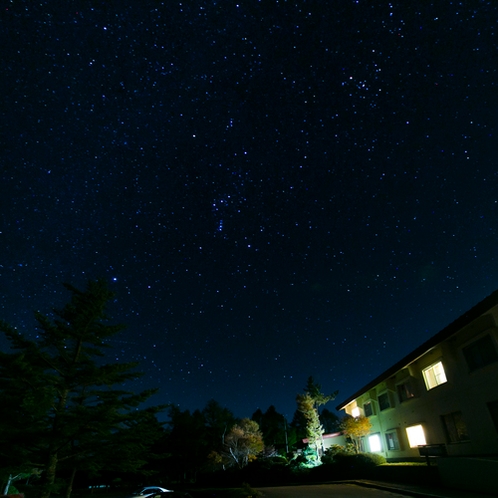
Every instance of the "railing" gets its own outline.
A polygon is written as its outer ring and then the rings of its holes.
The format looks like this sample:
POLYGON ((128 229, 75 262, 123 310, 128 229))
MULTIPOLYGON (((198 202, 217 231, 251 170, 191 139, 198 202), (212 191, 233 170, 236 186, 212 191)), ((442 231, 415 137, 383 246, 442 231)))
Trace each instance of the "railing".
POLYGON ((447 455, 446 445, 442 444, 419 445, 418 447, 420 456, 426 457, 426 461, 428 466, 430 465, 430 457, 441 457, 447 455))

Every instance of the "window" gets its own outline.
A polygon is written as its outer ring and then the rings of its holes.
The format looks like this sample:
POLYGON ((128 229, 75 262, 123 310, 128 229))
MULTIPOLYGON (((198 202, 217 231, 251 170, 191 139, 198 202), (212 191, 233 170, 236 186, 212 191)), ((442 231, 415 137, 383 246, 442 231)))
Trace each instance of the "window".
POLYGON ((417 425, 415 426, 407 427, 406 430, 410 448, 418 447, 420 445, 426 445, 426 440, 424 431, 422 425, 417 425))
POLYGON ((442 416, 442 420, 446 431, 447 437, 449 442, 454 443, 462 441, 468 441, 469 439, 466 426, 461 412, 459 411, 442 416))
POLYGON ((398 396, 400 403, 409 399, 416 397, 415 383, 413 379, 410 379, 397 386, 397 390, 398 396))
POLYGON ((360 453, 364 453, 364 452, 368 451, 365 447, 365 439, 366 438, 362 437, 361 438, 359 441, 359 449, 360 453))
POLYGON ((392 431, 394 432, 389 432, 385 434, 387 447, 388 450, 399 450, 400 448, 398 436, 396 431, 392 431))
POLYGON ((423 376, 428 391, 438 386, 447 382, 447 380, 443 366, 442 362, 440 361, 423 370, 423 376))
POLYGON ((365 402, 363 406, 365 416, 368 417, 373 415, 373 407, 371 402, 365 402))
POLYGON ((491 417, 495 426, 496 431, 498 432, 498 400, 495 400, 495 401, 487 403, 489 412, 490 412, 491 417))
POLYGON ((386 392, 378 396, 379 407, 380 411, 382 411, 391 407, 391 401, 390 403, 389 393, 386 392))
POLYGON ((498 357, 494 343, 490 335, 487 335, 477 340, 468 346, 462 349, 466 361, 470 372, 483 367, 498 360, 498 357))
POLYGON ((377 434, 373 434, 368 437, 370 452, 381 452, 382 450, 380 434, 376 433, 377 434))

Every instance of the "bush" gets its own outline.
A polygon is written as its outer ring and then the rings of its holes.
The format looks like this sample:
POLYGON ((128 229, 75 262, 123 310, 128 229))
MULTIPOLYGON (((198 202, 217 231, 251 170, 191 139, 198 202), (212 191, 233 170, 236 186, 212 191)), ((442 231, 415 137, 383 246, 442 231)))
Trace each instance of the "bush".
POLYGON ((352 454, 343 451, 339 451, 332 456, 329 454, 323 465, 312 470, 311 479, 320 481, 329 480, 337 480, 363 478, 373 478, 376 467, 386 461, 384 457, 380 455, 368 453, 352 454))
POLYGON ((352 455, 344 454, 337 454, 335 461, 342 473, 344 473, 345 478, 357 478, 370 477, 372 474, 376 466, 382 463, 385 463, 385 458, 379 455, 368 453, 361 453, 352 455))
POLYGON ((387 462, 385 457, 379 454, 373 453, 363 453, 363 455, 364 455, 371 459, 372 461, 376 466, 379 465, 385 464, 387 462))
POLYGON ((351 455, 356 454, 353 445, 349 444, 345 446, 339 445, 333 445, 327 449, 322 457, 322 464, 329 464, 334 463, 336 456, 340 454, 343 455, 351 455))

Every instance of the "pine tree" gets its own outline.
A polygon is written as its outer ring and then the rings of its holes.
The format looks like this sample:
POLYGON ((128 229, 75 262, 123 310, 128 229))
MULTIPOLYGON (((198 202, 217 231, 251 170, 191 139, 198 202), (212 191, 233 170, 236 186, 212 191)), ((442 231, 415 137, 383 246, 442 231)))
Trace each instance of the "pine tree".
POLYGON ((323 394, 321 391, 321 386, 318 382, 317 383, 311 375, 307 380, 307 384, 304 390, 310 396, 313 401, 315 408, 317 408, 335 399, 338 393, 338 390, 328 395, 323 394))
POLYGON ((0 391, 6 415, 0 425, 0 459, 24 469, 38 467, 43 471, 39 498, 48 498, 55 488, 57 467, 71 463, 74 470, 82 466, 81 462, 88 461, 103 465, 102 456, 113 453, 111 449, 115 441, 133 440, 127 436, 138 429, 144 417, 151 415, 136 408, 153 394, 151 390, 136 394, 113 388, 141 376, 135 371, 136 363, 104 363, 103 358, 109 339, 122 330, 123 326, 109 324, 106 314, 106 305, 113 296, 103 280, 89 282, 84 292, 66 283, 65 288, 72 293, 70 302, 60 310, 53 310, 53 318, 36 313, 39 331, 35 340, 26 337, 4 322, 0 322, 0 329, 10 342, 13 353, 0 352, 0 391))
POLYGON ((320 461, 319 454, 320 452, 321 438, 323 434, 323 429, 320 422, 317 410, 315 409, 313 398, 307 393, 303 394, 298 394, 296 398, 299 412, 302 412, 306 420, 306 435, 309 447, 315 449, 315 459, 317 463, 320 461))
POLYGON ((340 421, 337 415, 326 408, 320 411, 320 420, 323 426, 325 433, 331 433, 336 432, 340 430, 340 421))
POLYGON ((297 394, 296 401, 298 406, 298 410, 303 414, 306 421, 306 433, 309 447, 314 449, 316 454, 313 461, 309 463, 315 465, 320 464, 320 449, 322 446, 322 438, 324 431, 319 418, 318 407, 334 399, 337 395, 337 391, 329 395, 324 395, 321 391, 321 386, 310 376, 307 381, 304 394, 297 394))

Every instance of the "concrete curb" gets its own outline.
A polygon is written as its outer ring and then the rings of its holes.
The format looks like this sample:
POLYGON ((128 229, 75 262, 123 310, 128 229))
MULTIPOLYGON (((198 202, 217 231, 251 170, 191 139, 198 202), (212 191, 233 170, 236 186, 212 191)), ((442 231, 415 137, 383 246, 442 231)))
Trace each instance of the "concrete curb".
POLYGON ((400 485, 393 483, 379 482, 363 480, 358 480, 354 481, 347 481, 363 487, 375 488, 382 490, 394 492, 402 495, 414 497, 427 498, 485 498, 493 495, 476 492, 446 488, 421 488, 400 485))
POLYGON ((443 490, 441 494, 434 494, 434 492, 419 491, 405 488, 389 484, 370 482, 372 481, 349 481, 352 483, 360 486, 394 492, 400 494, 407 496, 425 498, 445 498, 451 495, 444 494, 443 490))

